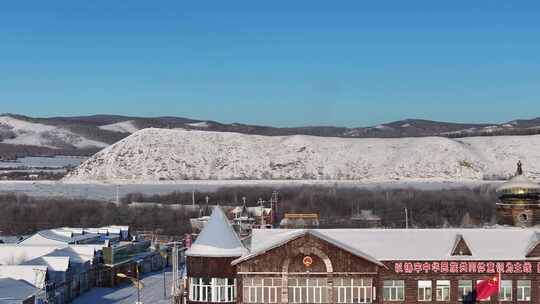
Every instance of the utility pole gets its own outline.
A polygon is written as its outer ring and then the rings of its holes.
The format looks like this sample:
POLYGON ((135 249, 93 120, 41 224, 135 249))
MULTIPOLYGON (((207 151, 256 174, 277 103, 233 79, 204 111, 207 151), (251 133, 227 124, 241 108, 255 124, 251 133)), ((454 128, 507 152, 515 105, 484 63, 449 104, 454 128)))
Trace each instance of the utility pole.
MULTIPOLYGON (((166 291, 166 265, 164 265, 163 274, 163 298, 165 299, 167 298, 166 291)), ((165 255, 165 261, 167 261, 167 255, 165 255)))
POLYGON ((142 304, 140 297, 140 292, 141 286, 139 272, 139 265, 137 264, 136 272, 137 278, 137 304, 142 304))
POLYGON ((264 202, 261 197, 260 199, 259 197, 258 203, 260 207, 261 213, 261 219, 259 225, 260 223, 261 227, 265 225, 267 223, 265 223, 264 202))
POLYGON ((171 302, 173 304, 178 304, 182 302, 182 286, 180 285, 181 281, 182 274, 180 271, 179 250, 180 250, 177 242, 174 241, 172 251, 172 279, 171 302))
POLYGON ((406 206, 405 209, 405 228, 407 229, 409 228, 408 221, 408 210, 406 206))
POLYGON ((272 210, 273 216, 273 218, 272 221, 274 225, 277 220, 278 207, 279 199, 278 193, 275 189, 272 194, 272 198, 271 201, 273 201, 274 205, 272 210))

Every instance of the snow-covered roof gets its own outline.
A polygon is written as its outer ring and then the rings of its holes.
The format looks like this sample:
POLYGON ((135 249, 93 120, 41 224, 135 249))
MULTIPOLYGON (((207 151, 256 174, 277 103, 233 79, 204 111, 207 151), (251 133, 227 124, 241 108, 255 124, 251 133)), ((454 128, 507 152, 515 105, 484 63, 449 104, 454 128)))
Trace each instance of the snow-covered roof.
POLYGON ((68 271, 70 259, 68 256, 42 256, 44 257, 39 257, 35 259, 27 261, 20 265, 36 265, 47 266, 48 269, 52 271, 64 272, 68 271))
POLYGON ((95 255, 95 251, 103 249, 101 245, 96 246, 77 245, 73 245, 59 248, 46 255, 46 257, 68 257, 71 263, 84 263, 92 261, 95 255))
POLYGON ((535 183, 530 180, 524 175, 517 175, 511 179, 507 182, 504 183, 497 188, 497 192, 503 192, 516 190, 520 190, 528 192, 535 192, 540 193, 540 184, 535 183))
POLYGON ((50 229, 48 230, 42 230, 37 233, 43 237, 58 241, 69 243, 74 243, 90 239, 98 238, 98 235, 89 233, 83 235, 82 228, 80 233, 77 231, 72 231, 69 229, 50 229))
MULTIPOLYGON (((245 207, 246 212, 250 215, 259 217, 265 215, 267 215, 271 213, 272 209, 262 206, 254 206, 250 207, 245 207)), ((244 206, 236 206, 230 211, 231 213, 236 215, 237 216, 244 211, 244 206)))
POLYGON ((9 265, 24 264, 28 261, 34 260, 34 259, 46 256, 53 257, 69 257, 71 263, 84 263, 93 260, 96 251, 102 250, 103 245, 55 245, 51 246, 41 245, 8 244, 6 245, 0 245, 0 265, 9 265))
MULTIPOLYGON (((308 234, 313 235, 330 243, 351 253, 381 266, 384 264, 368 254, 341 241, 329 237, 318 230, 302 229, 294 229, 289 231, 283 235, 273 234, 275 235, 268 235, 267 242, 263 245, 259 244, 252 248, 251 252, 233 261, 233 265, 259 255, 269 250, 280 246, 294 239, 308 234)), ((268 231, 277 230, 279 229, 268 229, 268 231)), ((254 241, 252 237, 252 245, 254 241)))
POLYGON ((0 278, 0 303, 21 303, 25 300, 32 297, 36 292, 36 287, 30 284, 23 280, 18 280, 11 278, 0 278))
POLYGON ((232 262, 236 264, 286 243, 302 235, 309 233, 355 254, 379 261, 404 260, 421 260, 430 261, 458 259, 467 260, 522 260, 527 259, 527 255, 540 230, 535 229, 509 228, 495 228, 491 229, 306 229, 256 229, 252 230, 251 252, 232 262), (472 254, 468 256, 452 256, 452 250, 459 235, 463 237, 472 254))
POLYGON ((42 288, 45 284, 46 274, 47 270, 47 266, 37 265, 4 265, 0 267, 0 278, 10 278, 18 280, 23 280, 29 283, 38 288, 42 288))
POLYGON ((42 230, 38 232, 19 243, 25 245, 53 245, 61 243, 68 244, 73 244, 81 242, 86 242, 94 240, 99 240, 99 235, 91 233, 83 233, 82 229, 79 231, 73 228, 58 228, 52 229, 42 230))
POLYGON ((221 207, 215 207, 208 221, 192 246, 186 253, 187 256, 212 257, 239 257, 246 253, 246 250, 243 246, 236 233, 230 224, 221 207))
POLYGON ((0 265, 10 265, 19 264, 24 262, 38 257, 43 256, 53 251, 60 247, 53 245, 49 246, 45 245, 31 245, 9 244, 0 244, 0 265))

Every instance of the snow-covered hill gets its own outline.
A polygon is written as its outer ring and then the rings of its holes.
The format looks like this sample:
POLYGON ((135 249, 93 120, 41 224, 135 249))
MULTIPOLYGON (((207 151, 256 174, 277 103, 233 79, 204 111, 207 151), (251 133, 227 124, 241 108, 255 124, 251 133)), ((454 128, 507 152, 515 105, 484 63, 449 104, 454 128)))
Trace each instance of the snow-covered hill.
POLYGON ((0 142, 5 144, 20 145, 35 146, 53 148, 103 148, 109 144, 86 138, 65 128, 22 120, 9 116, 0 116, 0 142))
POLYGON ((116 132, 125 133, 133 133, 138 132, 139 128, 135 126, 134 121, 130 120, 126 121, 123 121, 111 124, 100 126, 99 127, 100 129, 105 130, 116 132))
POLYGON ((210 179, 328 179, 373 181, 386 180, 414 180, 418 179, 449 180, 463 179, 474 180, 497 177, 506 177, 513 173, 517 160, 521 159, 532 178, 540 178, 540 135, 528 136, 474 137, 460 139, 433 137, 389 139, 352 139, 296 135, 292 136, 263 136, 221 132, 187 131, 150 128, 142 130, 99 152, 66 177, 66 181, 149 182, 163 180, 210 179))

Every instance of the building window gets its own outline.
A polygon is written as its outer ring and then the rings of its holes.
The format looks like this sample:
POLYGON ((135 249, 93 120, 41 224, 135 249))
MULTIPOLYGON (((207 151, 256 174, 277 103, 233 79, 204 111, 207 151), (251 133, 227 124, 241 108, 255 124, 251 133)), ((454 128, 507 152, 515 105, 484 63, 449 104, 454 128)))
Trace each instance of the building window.
POLYGON ((448 280, 437 280, 436 283, 436 300, 439 301, 450 301, 450 281, 448 280))
POLYGON ((517 283, 517 300, 520 301, 530 301, 531 297, 531 281, 529 280, 518 280, 517 283))
POLYGON ((472 280, 459 280, 458 283, 458 292, 459 300, 462 301, 464 297, 471 293, 473 289, 472 286, 472 280))
POLYGON ((334 302, 341 303, 371 303, 373 296, 372 278, 335 278, 334 281, 334 302))
POLYGON ((405 285, 403 280, 388 280, 383 282, 383 297, 384 301, 404 301, 404 285, 405 285))
POLYGON ((418 301, 431 301, 432 299, 432 282, 429 280, 421 280, 419 281, 418 282, 418 301))
POLYGON ((326 278, 292 278, 288 280, 288 291, 289 303, 328 303, 328 283, 326 278))
POLYGON ((499 298, 499 301, 512 301, 512 281, 510 280, 501 280, 500 290, 498 298, 499 298))
POLYGON ((192 278, 190 280, 190 285, 189 298, 191 301, 206 302, 234 302, 236 299, 236 286, 235 279, 219 278, 192 278))
POLYGON ((243 303, 276 303, 281 302, 282 278, 265 277, 263 278, 243 278, 243 303))

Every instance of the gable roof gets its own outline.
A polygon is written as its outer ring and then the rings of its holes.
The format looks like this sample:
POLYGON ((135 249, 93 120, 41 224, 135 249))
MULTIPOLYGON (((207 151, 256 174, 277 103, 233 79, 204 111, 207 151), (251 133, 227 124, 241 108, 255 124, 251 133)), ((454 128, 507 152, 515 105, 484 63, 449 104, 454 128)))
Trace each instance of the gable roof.
POLYGON ((24 262, 50 253, 60 247, 57 245, 30 245, 8 244, 0 244, 0 265, 14 265, 19 264, 24 262))
MULTIPOLYGON (((488 228, 486 229, 309 229, 310 233, 331 242, 335 245, 353 252, 361 253, 378 261, 409 260, 417 260, 432 261, 457 259, 464 260, 524 260, 531 247, 531 238, 537 234, 540 230, 517 228, 488 228), (471 252, 471 255, 461 256, 451 256, 452 251, 456 244, 456 238, 458 234, 462 236, 471 252)), ((233 262, 236 263, 248 259, 287 242, 307 231, 302 229, 254 229, 252 233, 251 252, 233 262)))
POLYGON ((540 257, 537 252, 540 246, 540 232, 537 232, 533 234, 530 241, 530 245, 527 249, 526 257, 540 257))
POLYGON ((23 280, 32 285, 38 288, 43 288, 45 285, 46 274, 47 270, 47 266, 33 265, 11 265, 7 266, 0 266, 0 278, 10 278, 19 280, 23 280))
MULTIPOLYGON (((271 233, 263 238, 267 241, 262 244, 258 242, 260 238, 255 242, 257 242, 250 252, 250 253, 243 256, 233 261, 232 264, 235 265, 260 255, 270 250, 281 246, 293 240, 306 235, 311 235, 327 242, 350 253, 366 260, 380 266, 385 266, 380 261, 356 248, 352 247, 348 244, 332 238, 322 233, 318 230, 302 229, 293 229, 283 234, 277 233, 271 236, 271 233)), ((257 229, 252 232, 256 233, 259 231, 277 231, 282 229, 257 229)), ((253 239, 252 240, 252 244, 254 244, 253 239)))
POLYGON ((455 242, 451 252, 452 257, 453 256, 461 256, 468 255, 468 256, 472 255, 472 253, 470 249, 464 239, 462 234, 458 234, 457 233, 455 242))
POLYGON ((13 303, 13 301, 23 301, 27 299, 32 297, 36 292, 36 287, 22 280, 18 280, 11 278, 0 278, 0 303, 13 303))
POLYGON ((70 261, 70 258, 66 256, 42 256, 44 257, 39 257, 35 259, 24 262, 22 265, 36 265, 47 266, 48 270, 55 271, 64 272, 68 270, 70 261))
POLYGON ((222 209, 219 206, 214 208, 211 216, 198 237, 190 249, 187 250, 186 255, 194 257, 239 257, 246 253, 246 250, 243 246, 234 230, 230 224, 222 209))
POLYGON ((73 231, 72 228, 57 228, 55 229, 41 230, 24 240, 18 244, 25 245, 43 245, 74 244, 85 241, 85 242, 92 241, 98 241, 101 236, 97 234, 87 233, 80 232, 82 233, 78 235, 77 231, 73 231))
POLYGON ((80 234, 68 229, 60 228, 58 229, 52 229, 39 231, 38 234, 42 237, 61 242, 70 243, 74 243, 90 239, 94 239, 99 238, 99 235, 90 233, 83 234, 82 229, 80 234))

